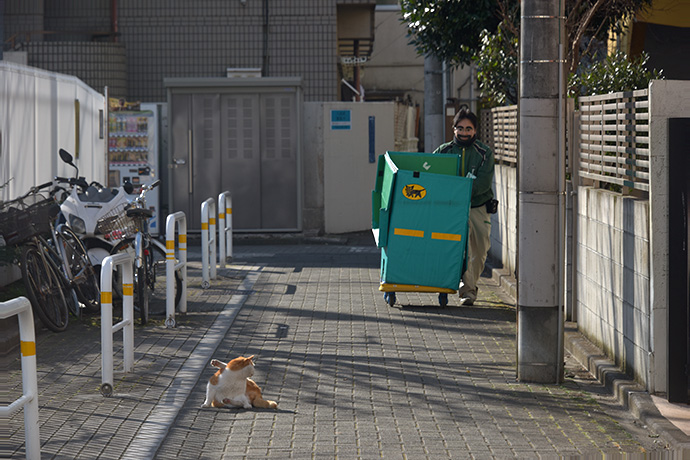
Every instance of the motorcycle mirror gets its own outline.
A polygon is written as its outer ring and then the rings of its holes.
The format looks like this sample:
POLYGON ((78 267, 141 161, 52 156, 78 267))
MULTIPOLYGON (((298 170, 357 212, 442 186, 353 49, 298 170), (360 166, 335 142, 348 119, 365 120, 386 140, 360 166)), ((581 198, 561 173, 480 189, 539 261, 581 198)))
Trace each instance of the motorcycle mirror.
POLYGON ((64 162, 69 165, 70 165, 76 169, 76 173, 75 176, 78 176, 79 172, 79 170, 77 166, 73 163, 73 156, 67 151, 61 148, 60 150, 59 148, 59 155, 63 162, 64 162))
POLYGON ((63 162, 64 162, 73 166, 75 166, 73 163, 73 158, 71 154, 65 150, 61 148, 60 150, 59 148, 59 155, 63 162))
POLYGON ((124 191, 128 194, 130 194, 133 192, 134 188, 133 184, 131 182, 127 181, 125 183, 124 181, 123 187, 124 191))

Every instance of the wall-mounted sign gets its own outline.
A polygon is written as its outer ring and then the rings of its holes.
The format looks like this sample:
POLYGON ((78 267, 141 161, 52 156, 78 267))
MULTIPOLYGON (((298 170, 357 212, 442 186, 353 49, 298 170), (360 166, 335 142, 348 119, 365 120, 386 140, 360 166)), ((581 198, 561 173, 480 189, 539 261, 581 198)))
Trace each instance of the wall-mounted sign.
POLYGON ((351 116, 351 110, 331 110, 331 130, 351 130, 352 125, 351 116))

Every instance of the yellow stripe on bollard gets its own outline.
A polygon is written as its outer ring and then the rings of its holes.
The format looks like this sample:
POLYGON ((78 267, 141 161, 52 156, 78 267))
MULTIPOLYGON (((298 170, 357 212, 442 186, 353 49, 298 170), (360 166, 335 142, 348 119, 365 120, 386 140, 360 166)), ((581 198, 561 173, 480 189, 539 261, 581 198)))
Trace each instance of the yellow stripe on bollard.
POLYGON ((179 235, 179 243, 182 244, 186 244, 187 242, 187 236, 186 234, 184 235, 179 235))
POLYGON ((418 230, 395 228, 394 230, 394 234, 396 235, 405 236, 418 237, 423 238, 424 236, 424 231, 418 230))
POLYGON ((133 295, 133 284, 123 284, 123 295, 133 295))
POLYGON ((25 357, 34 356, 36 355, 36 346, 35 342, 33 342, 21 341, 20 346, 21 355, 25 357))
POLYGON ((202 222, 201 227, 202 230, 208 230, 208 227, 210 225, 206 222, 202 222))
POLYGON ((166 240, 166 249, 169 250, 174 250, 174 240, 166 240))
POLYGON ((218 218, 221 219, 225 219, 225 214, 221 212, 220 214, 219 212, 218 218))
POLYGON ((215 225, 216 223, 216 219, 212 217, 209 219, 210 225, 215 225))
POLYGON ((106 291, 102 291, 101 294, 101 301, 102 305, 103 303, 112 304, 112 292, 106 291))
POLYGON ((461 241, 462 236, 459 234, 452 234, 446 233, 432 232, 431 237, 433 239, 443 240, 454 241, 461 241))
POLYGON ((226 211, 227 214, 232 214, 232 208, 227 208, 226 211))

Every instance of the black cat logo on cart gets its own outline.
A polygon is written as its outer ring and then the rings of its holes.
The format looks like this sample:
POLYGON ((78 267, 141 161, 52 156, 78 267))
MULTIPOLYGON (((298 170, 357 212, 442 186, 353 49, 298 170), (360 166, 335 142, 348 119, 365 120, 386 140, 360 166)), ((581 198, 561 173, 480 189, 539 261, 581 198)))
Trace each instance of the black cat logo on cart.
POLYGON ((416 184, 410 184, 404 186, 402 192, 405 197, 411 200, 420 200, 424 198, 427 192, 425 188, 420 185, 416 184))

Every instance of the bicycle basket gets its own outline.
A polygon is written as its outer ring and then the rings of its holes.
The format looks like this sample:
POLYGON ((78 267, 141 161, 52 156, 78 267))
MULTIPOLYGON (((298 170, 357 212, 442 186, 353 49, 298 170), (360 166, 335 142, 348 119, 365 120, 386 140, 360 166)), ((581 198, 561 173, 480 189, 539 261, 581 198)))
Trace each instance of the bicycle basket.
POLYGON ((105 239, 111 241, 115 241, 133 236, 137 231, 135 220, 126 215, 126 209, 131 205, 127 204, 124 204, 106 214, 106 215, 99 219, 96 226, 96 233, 102 234, 105 239))
POLYGON ((51 229, 50 225, 54 218, 58 215, 60 208, 53 197, 45 197, 40 194, 35 194, 29 196, 24 199, 7 203, 0 208, 0 235, 2 235, 7 245, 18 245, 38 235, 51 233, 51 229))

